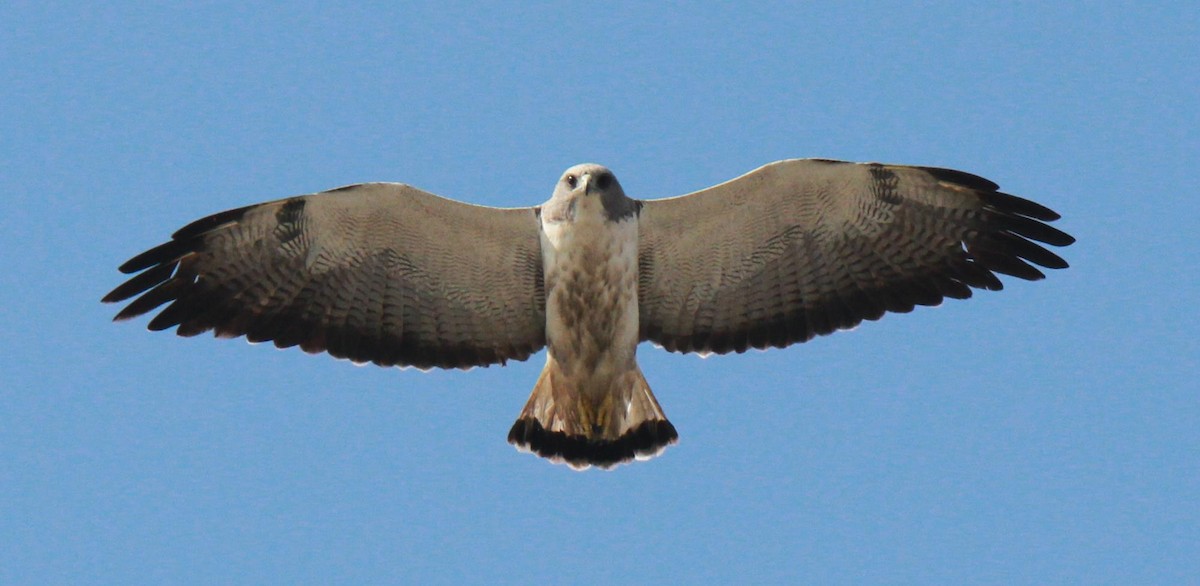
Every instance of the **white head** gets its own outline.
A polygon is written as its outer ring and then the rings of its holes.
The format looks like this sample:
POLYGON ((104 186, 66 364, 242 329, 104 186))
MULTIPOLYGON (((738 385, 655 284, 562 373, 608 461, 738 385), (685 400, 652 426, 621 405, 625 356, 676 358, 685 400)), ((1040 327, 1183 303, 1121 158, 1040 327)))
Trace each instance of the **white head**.
POLYGON ((582 214, 595 217, 602 217, 609 221, 620 221, 637 212, 641 203, 627 197, 618 181, 610 170, 601 165, 588 163, 574 166, 565 171, 559 181, 550 200, 543 205, 542 210, 543 216, 553 221, 573 221, 582 214))

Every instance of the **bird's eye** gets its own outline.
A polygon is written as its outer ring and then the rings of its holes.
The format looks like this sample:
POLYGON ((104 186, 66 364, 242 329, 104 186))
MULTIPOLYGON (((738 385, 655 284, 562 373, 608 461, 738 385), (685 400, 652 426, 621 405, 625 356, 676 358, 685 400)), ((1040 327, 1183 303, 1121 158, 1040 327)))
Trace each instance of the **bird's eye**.
POLYGON ((596 177, 596 185, 600 190, 607 189, 610 185, 612 180, 612 176, 608 174, 602 174, 596 177))
POLYGON ((577 179, 576 175, 572 174, 568 174, 565 178, 565 182, 567 183, 570 188, 574 189, 577 184, 577 179))

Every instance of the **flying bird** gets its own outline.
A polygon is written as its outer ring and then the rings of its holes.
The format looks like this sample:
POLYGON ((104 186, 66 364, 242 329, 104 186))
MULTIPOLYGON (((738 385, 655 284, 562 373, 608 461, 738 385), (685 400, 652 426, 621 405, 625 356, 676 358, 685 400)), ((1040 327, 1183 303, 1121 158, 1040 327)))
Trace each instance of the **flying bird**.
POLYGON ((979 176, 949 169, 812 159, 773 162, 725 183, 679 197, 654 200, 630 199, 609 169, 592 163, 571 167, 560 178, 549 201, 535 207, 493 208, 453 201, 400 183, 366 183, 224 211, 192 222, 175 232, 170 240, 128 260, 119 271, 134 275, 103 298, 106 303, 133 300, 114 317, 121 321, 163 308, 148 323, 149 330, 175 329, 181 337, 212 331, 219 337, 235 337, 386 366, 466 368, 524 360, 545 346, 547 362, 507 439, 514 446, 575 468, 602 467, 657 455, 678 438, 636 361, 637 345, 646 340, 673 352, 715 354, 784 347, 897 312, 971 297, 972 289, 1001 290, 998 273, 1032 281, 1069 264, 1042 245, 1068 246, 1075 238, 1047 224, 1061 216, 1040 204, 998 191, 998 185, 979 176))

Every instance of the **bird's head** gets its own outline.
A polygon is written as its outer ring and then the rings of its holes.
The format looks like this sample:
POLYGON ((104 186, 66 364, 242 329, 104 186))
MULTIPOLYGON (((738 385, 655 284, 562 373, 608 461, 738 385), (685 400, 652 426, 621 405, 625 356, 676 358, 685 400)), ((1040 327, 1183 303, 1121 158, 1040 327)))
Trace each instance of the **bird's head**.
POLYGON ((566 170, 561 177, 549 202, 545 204, 544 209, 560 211, 573 220, 581 216, 602 218, 612 221, 623 220, 635 213, 640 206, 636 201, 627 197, 615 176, 608 168, 597 164, 588 163, 574 166, 566 170))

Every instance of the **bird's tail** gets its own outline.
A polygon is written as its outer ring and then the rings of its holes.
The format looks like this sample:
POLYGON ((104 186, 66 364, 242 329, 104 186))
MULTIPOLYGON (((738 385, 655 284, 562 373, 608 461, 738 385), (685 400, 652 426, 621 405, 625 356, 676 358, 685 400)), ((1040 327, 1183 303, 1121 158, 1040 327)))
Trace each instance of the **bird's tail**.
POLYGON ((606 469, 634 459, 642 460, 652 458, 677 441, 678 433, 666 417, 637 366, 617 377, 609 392, 594 397, 570 386, 558 363, 551 357, 539 378, 526 405, 508 434, 508 441, 522 451, 528 451, 556 462, 562 462, 576 469, 584 469, 593 465, 606 469))

